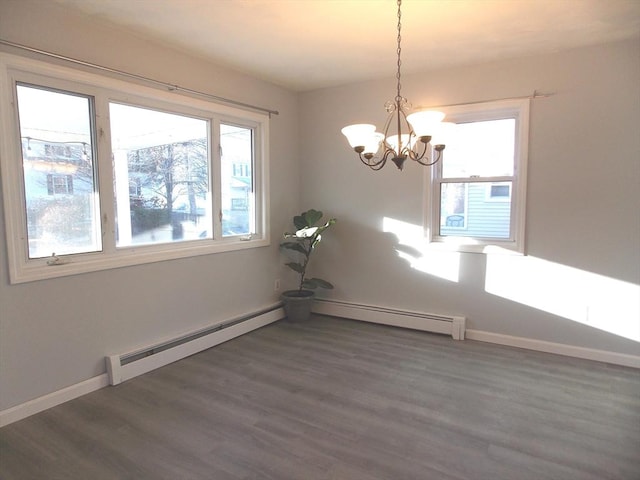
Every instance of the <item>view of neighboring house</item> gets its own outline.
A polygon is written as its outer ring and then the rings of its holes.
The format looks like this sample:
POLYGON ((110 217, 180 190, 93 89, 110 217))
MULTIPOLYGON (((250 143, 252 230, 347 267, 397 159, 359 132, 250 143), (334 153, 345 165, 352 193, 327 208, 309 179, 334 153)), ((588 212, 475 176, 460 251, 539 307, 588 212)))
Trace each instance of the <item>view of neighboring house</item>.
MULTIPOLYGON (((210 173, 208 165, 208 141, 206 137, 170 143, 114 151, 115 187, 118 246, 178 241, 212 237, 210 197, 210 173)), ((45 131, 22 124, 22 140, 24 185, 29 233, 29 258, 41 258, 58 254, 83 253, 100 250, 101 246, 96 222, 100 217, 94 194, 97 184, 94 174, 93 151, 89 137, 80 133, 45 131), (61 225, 67 226, 62 235, 61 225)), ((220 176, 223 180, 220 211, 223 217, 223 236, 251 234, 250 210, 252 203, 252 181, 251 130, 227 126, 228 131, 225 137, 220 176)))
POLYGON ((97 248, 99 241, 95 236, 94 213, 96 206, 93 199, 94 181, 90 144, 83 141, 62 142, 22 136, 22 141, 25 196, 27 207, 27 222, 29 234, 29 258, 47 257, 53 254, 77 253, 86 247, 97 248), (69 217, 75 221, 69 222, 69 217))

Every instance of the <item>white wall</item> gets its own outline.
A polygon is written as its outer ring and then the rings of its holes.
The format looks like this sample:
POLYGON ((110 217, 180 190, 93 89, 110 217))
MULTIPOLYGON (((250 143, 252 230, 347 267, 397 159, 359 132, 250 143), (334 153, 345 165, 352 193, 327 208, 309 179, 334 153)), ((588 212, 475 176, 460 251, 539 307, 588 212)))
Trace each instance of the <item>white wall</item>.
MULTIPOLYGON (((485 291, 488 258, 484 255, 436 256, 426 263, 455 273, 456 282, 414 269, 397 256, 398 238, 381 230, 384 216, 419 226, 422 221, 422 170, 410 164, 401 173, 389 166, 376 174, 359 163, 339 132, 342 126, 359 121, 384 122, 383 103, 395 93, 394 78, 317 91, 300 96, 241 74, 216 67, 196 58, 64 12, 55 2, 0 0, 0 38, 280 111, 271 121, 271 247, 138 266, 12 286, 8 281, 4 219, 0 223, 0 411, 104 373, 104 356, 148 343, 274 302, 273 279, 286 277, 277 245, 281 232, 288 228, 291 216, 306 207, 320 208, 340 221, 327 235, 314 262, 315 273, 337 284, 332 298, 394 307, 468 316, 470 328, 638 355, 638 344, 531 306, 485 291)), ((532 94, 533 90, 558 92, 553 98, 534 101, 532 109, 527 238, 529 257, 502 261, 510 285, 523 281, 521 273, 531 266, 549 274, 566 266, 630 283, 635 289, 640 283, 640 194, 639 183, 640 66, 637 41, 553 55, 404 77, 403 92, 416 105, 449 104, 532 94)), ((572 284, 561 294, 576 299, 583 292, 572 284)), ((537 284, 521 292, 540 290, 537 284)))
POLYGON ((299 173, 297 147, 291 140, 298 132, 296 95, 283 89, 232 71, 221 69, 163 46, 147 42, 128 34, 64 12, 54 2, 27 1, 0 2, 0 37, 9 41, 169 82, 190 88, 280 111, 270 121, 271 203, 271 227, 272 245, 268 247, 137 266, 11 286, 8 277, 4 220, 0 218, 0 376, 0 411, 85 380, 105 372, 104 355, 118 353, 271 304, 277 301, 277 294, 273 291, 274 279, 281 276, 282 266, 277 244, 282 231, 289 227, 290 218, 297 210, 299 173))
POLYGON ((548 99, 533 100, 531 111, 527 217, 526 228, 527 257, 431 254, 401 246, 394 234, 382 232, 384 217, 422 226, 424 168, 410 162, 401 173, 390 163, 377 173, 361 164, 339 130, 351 123, 376 123, 380 129, 385 119, 383 104, 395 95, 395 78, 305 93, 301 96, 302 206, 320 208, 337 217, 339 222, 317 253, 316 272, 337 286, 328 296, 339 300, 468 317, 468 328, 635 355, 640 354, 640 343, 598 329, 624 328, 640 335, 640 319, 638 313, 640 273, 640 72, 639 44, 638 40, 544 56, 403 76, 403 94, 416 106, 445 105, 531 95, 535 91, 557 93, 548 99), (396 253, 397 249, 424 259, 424 271, 413 269, 396 253), (610 315, 595 311, 604 305, 620 312, 610 315))

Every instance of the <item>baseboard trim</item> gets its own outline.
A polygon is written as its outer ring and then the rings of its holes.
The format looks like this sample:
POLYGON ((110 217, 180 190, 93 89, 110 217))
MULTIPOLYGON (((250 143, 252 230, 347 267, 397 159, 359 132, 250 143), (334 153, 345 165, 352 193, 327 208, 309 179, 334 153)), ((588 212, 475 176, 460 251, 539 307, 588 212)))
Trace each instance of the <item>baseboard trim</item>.
POLYGON ((631 355, 608 351, 575 346, 521 337, 507 335, 472 329, 467 329, 465 335, 467 339, 543 352, 602 362, 612 364, 635 368, 640 368, 640 356, 631 355))
POLYGON ((109 379, 106 373, 95 377, 34 399, 7 409, 0 411, 0 428, 61 404, 105 387, 109 385, 109 379))
MULTIPOLYGON (((100 375, 12 407, 0 411, 0 428, 66 402, 111 385, 111 379, 109 373, 105 373, 100 375)), ((191 346, 181 348, 181 358, 176 357, 174 352, 163 352, 162 358, 165 365, 186 356, 227 341, 278 320, 284 318, 284 310, 280 307, 271 310, 267 313, 260 311, 260 318, 256 318, 243 323, 235 325, 224 330, 222 334, 218 336, 215 342, 203 338, 193 342, 191 346), (186 353, 185 348, 191 349, 186 353)), ((136 369, 136 376, 162 366, 159 361, 152 367, 141 361, 142 367, 136 369)), ((135 375, 128 373, 127 379, 135 375)), ((124 380, 120 377, 119 381, 124 380)))
POLYGON ((448 315, 448 316, 423 312, 396 309, 373 305, 369 305, 333 300, 319 299, 313 302, 312 311, 315 313, 385 325, 450 335, 455 340, 464 340, 466 317, 448 315))
MULTIPOLYGON (((127 354, 106 356, 107 371, 110 384, 115 385, 187 357, 235 338, 279 320, 285 317, 284 309, 277 304, 263 311, 251 313, 242 317, 241 322, 234 318, 223 323, 232 323, 223 329, 214 328, 211 332, 162 351, 144 356, 130 363, 122 364, 121 359, 136 355, 140 352, 131 352, 127 354)), ((158 345, 146 346, 142 351, 153 352, 158 345)), ((195 333, 192 332, 177 338, 187 338, 195 333)))

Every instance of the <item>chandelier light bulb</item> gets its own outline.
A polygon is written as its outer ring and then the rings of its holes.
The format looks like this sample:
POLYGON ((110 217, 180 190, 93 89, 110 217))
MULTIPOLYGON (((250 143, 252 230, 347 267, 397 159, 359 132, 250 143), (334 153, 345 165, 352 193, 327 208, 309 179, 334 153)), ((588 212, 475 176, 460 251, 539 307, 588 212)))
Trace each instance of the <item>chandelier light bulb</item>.
POLYGON ((403 134, 399 135, 392 135, 386 138, 386 142, 398 156, 402 154, 403 150, 410 148, 412 148, 415 143, 415 137, 408 134, 403 134), (399 146, 398 138, 400 136, 401 144, 399 146))

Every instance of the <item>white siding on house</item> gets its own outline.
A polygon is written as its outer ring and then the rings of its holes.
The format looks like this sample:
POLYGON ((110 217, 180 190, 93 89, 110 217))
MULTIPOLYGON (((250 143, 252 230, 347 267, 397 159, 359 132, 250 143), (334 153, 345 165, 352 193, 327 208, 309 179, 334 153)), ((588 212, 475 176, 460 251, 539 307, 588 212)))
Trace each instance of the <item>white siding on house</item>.
MULTIPOLYGON (((461 227, 453 227, 441 226, 440 235, 447 236, 486 237, 508 239, 510 235, 511 202, 506 200, 497 200, 489 198, 490 183, 477 182, 468 184, 465 218, 465 225, 461 227)), ((446 219, 442 221, 443 225, 446 219)))

